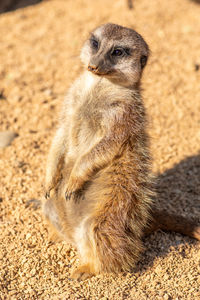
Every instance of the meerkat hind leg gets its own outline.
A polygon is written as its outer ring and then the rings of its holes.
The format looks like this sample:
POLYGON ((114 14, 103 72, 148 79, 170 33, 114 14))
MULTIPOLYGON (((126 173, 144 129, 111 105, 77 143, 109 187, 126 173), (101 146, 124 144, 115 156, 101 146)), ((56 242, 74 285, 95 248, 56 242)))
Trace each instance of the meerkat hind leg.
POLYGON ((97 275, 98 267, 97 269, 98 264, 95 259, 95 258, 93 254, 94 249, 90 248, 88 244, 84 243, 83 245, 82 243, 82 250, 79 246, 80 257, 80 264, 77 268, 73 270, 70 277, 79 281, 85 280, 94 276, 97 275))
POLYGON ((42 210, 43 208, 43 213, 48 224, 49 232, 50 236, 49 239, 53 242, 61 241, 62 239, 59 233, 61 230, 61 226, 59 220, 58 215, 54 206, 52 198, 49 198, 44 204, 42 210))
POLYGON ((79 258, 80 260, 79 264, 77 268, 73 270, 70 277, 79 281, 85 280, 89 278, 98 274, 99 272, 99 265, 98 258, 96 255, 95 243, 94 240, 92 226, 92 220, 93 219, 86 217, 82 220, 81 220, 74 233, 74 242, 79 254, 79 258))

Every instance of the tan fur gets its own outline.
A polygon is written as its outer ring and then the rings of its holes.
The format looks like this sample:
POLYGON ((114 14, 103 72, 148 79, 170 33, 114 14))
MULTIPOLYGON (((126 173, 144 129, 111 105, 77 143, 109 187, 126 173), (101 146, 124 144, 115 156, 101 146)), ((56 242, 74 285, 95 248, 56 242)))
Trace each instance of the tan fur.
POLYGON ((144 231, 150 218, 149 210, 152 203, 152 194, 150 169, 150 160, 146 122, 145 111, 140 93, 140 82, 142 71, 149 53, 148 47, 140 35, 134 31, 114 24, 106 24, 96 29, 90 39, 85 44, 82 50, 81 58, 91 72, 85 71, 73 84, 66 97, 62 108, 59 128, 53 141, 48 159, 46 175, 46 190, 48 199, 43 207, 44 214, 58 232, 60 237, 73 244, 79 250, 81 265, 71 277, 81 280, 102 272, 113 272, 128 271, 133 268, 143 248, 141 240, 144 231), (116 57, 112 48, 123 49, 128 46, 130 48, 125 55, 122 49, 123 57, 116 57), (92 39, 98 39, 99 47, 95 50, 96 44, 92 39), (145 56, 145 62, 140 59, 145 56))

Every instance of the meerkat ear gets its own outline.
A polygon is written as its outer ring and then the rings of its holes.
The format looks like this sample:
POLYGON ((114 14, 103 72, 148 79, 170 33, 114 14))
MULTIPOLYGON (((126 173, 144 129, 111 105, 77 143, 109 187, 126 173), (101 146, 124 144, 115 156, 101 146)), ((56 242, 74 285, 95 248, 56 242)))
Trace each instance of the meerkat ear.
POLYGON ((145 66, 147 62, 148 57, 146 55, 142 55, 140 59, 141 66, 142 70, 145 66))

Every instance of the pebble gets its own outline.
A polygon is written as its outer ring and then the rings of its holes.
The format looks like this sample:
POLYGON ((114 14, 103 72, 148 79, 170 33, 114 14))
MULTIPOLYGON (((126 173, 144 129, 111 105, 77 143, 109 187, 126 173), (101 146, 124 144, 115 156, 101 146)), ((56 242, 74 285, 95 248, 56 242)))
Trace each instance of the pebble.
POLYGON ((10 145, 12 142, 18 135, 17 133, 10 131, 1 131, 0 134, 0 148, 4 148, 10 145))

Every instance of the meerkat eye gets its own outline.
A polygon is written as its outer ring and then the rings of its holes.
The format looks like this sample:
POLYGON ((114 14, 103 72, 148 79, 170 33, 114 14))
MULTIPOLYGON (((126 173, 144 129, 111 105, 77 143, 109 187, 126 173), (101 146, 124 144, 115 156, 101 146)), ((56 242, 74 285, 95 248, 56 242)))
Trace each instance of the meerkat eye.
POLYGON ((99 45, 98 41, 94 39, 91 39, 90 41, 92 48, 97 49, 98 49, 99 45))
POLYGON ((140 63, 141 63, 141 67, 144 68, 146 64, 147 60, 147 56, 141 56, 140 63))
POLYGON ((123 55, 124 54, 124 50, 122 49, 114 49, 111 55, 114 56, 118 56, 118 57, 123 55))

